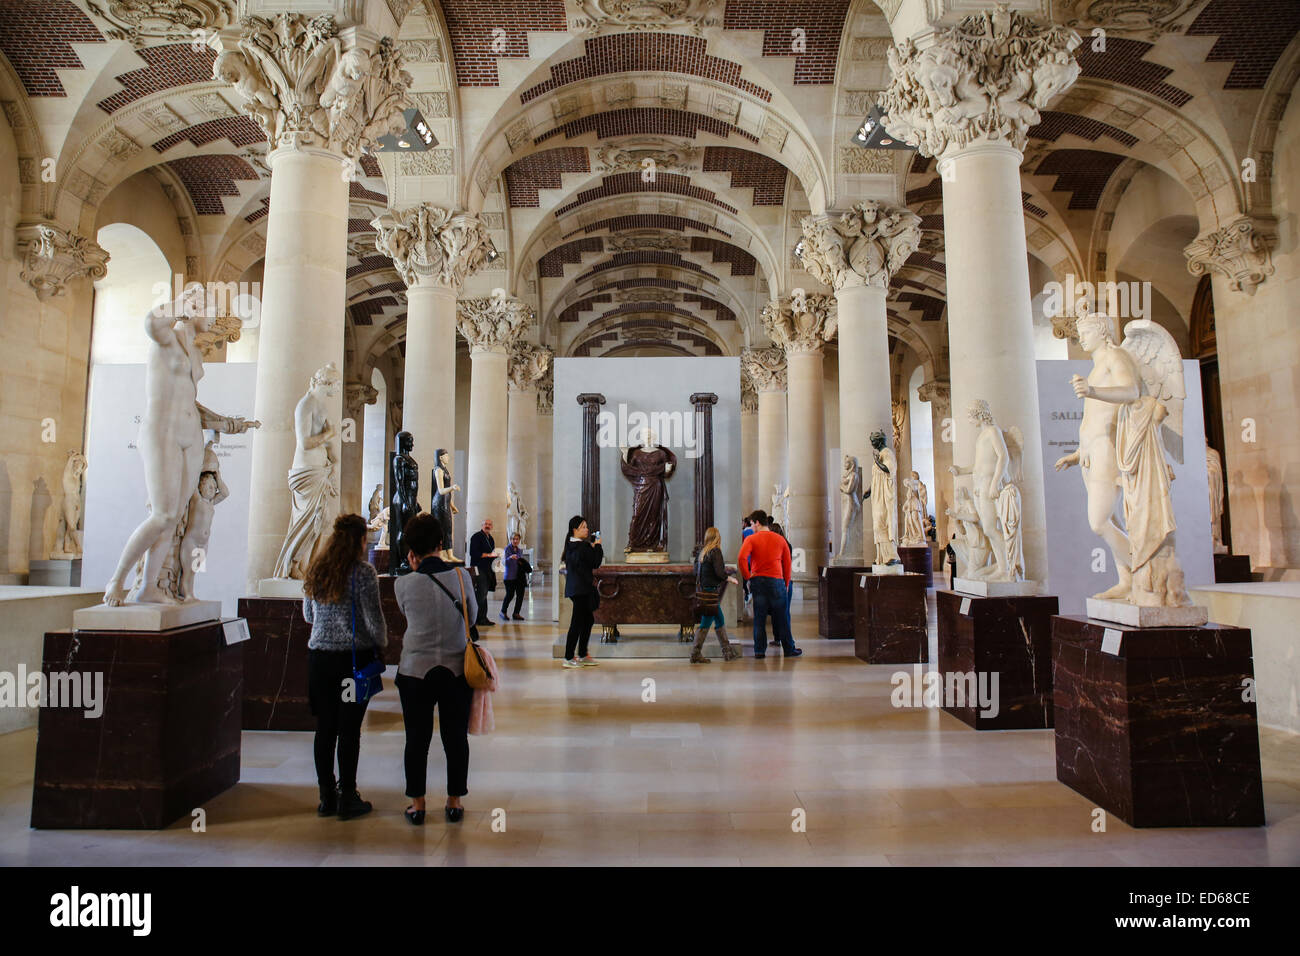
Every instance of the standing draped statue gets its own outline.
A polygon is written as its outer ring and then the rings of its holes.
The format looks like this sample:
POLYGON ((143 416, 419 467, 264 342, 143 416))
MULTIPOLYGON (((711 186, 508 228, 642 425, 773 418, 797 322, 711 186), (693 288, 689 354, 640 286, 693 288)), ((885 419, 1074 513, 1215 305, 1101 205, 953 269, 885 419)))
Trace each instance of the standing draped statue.
POLYGON ((897 463, 894 454, 887 446, 884 432, 879 430, 872 433, 869 440, 874 450, 871 485, 868 495, 871 499, 875 548, 875 565, 886 565, 902 563, 897 551, 898 531, 898 508, 896 479, 897 463))
POLYGON ((1228 554, 1229 550, 1223 539, 1223 518, 1225 498, 1225 483, 1221 456, 1217 450, 1207 445, 1206 450, 1206 460, 1213 545, 1214 554, 1228 554))
POLYGON ((906 492, 903 508, 904 524, 902 545, 906 547, 926 547, 925 526, 927 499, 927 490, 917 471, 913 470, 909 478, 904 480, 903 484, 906 492))
POLYGON ((288 530, 274 568, 273 578, 302 580, 315 553, 325 521, 328 499, 338 497, 338 462, 332 445, 339 432, 330 418, 330 399, 338 394, 342 377, 334 363, 330 363, 316 371, 311 377, 308 390, 295 407, 295 453, 288 476, 292 507, 288 530))
POLYGON ((843 559, 853 547, 860 546, 863 492, 863 472, 855 456, 845 455, 839 491, 843 497, 841 537, 839 555, 843 559))
POLYGON ((677 463, 676 455, 670 450, 657 444, 653 430, 644 429, 642 446, 622 450, 620 465, 623 475, 632 483, 634 490, 632 513, 625 553, 651 553, 666 554, 668 542, 668 495, 666 479, 671 476, 677 463))

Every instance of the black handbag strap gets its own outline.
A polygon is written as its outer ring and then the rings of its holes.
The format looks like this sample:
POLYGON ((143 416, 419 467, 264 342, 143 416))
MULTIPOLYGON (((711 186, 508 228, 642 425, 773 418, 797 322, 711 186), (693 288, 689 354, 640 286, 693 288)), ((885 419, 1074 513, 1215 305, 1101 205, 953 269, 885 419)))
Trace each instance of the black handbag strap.
MULTIPOLYGON (((427 577, 435 583, 452 602, 456 608, 458 613, 464 615, 464 609, 462 604, 436 577, 433 572, 424 572, 427 577)), ((459 579, 459 568, 453 568, 457 573, 459 579)))

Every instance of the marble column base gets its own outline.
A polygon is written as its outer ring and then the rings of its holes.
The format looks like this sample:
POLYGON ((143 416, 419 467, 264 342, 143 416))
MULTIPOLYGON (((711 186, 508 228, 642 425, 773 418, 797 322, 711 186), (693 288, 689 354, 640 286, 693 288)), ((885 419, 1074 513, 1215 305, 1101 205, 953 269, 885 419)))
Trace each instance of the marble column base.
POLYGON ((942 589, 936 591, 938 635, 938 670, 942 675, 975 673, 978 680, 987 673, 988 686, 993 688, 992 675, 997 674, 996 713, 973 703, 957 706, 945 697, 942 709, 976 730, 1052 728, 1053 723, 1051 618, 1060 611, 1056 596, 978 597, 942 589))
POLYGON ((1253 579, 1250 555, 1221 554, 1217 553, 1213 555, 1215 583, 1250 583, 1253 579))
POLYGON ((898 550, 904 569, 909 572, 924 574, 926 580, 926 588, 934 587, 932 553, 928 544, 921 546, 900 546, 898 550))
POLYGON ((246 730, 269 730, 302 731, 315 729, 315 720, 310 711, 307 693, 308 641, 312 628, 303 617, 301 600, 292 598, 259 598, 239 598, 238 613, 248 624, 251 639, 243 645, 243 673, 242 728, 246 730))
POLYGON ((34 560, 30 561, 27 585, 34 586, 81 587, 82 557, 66 559, 34 560))
POLYGON ((855 656, 870 664, 927 663, 928 659, 928 640, 925 577, 919 574, 895 573, 881 575, 860 573, 855 576, 854 598, 855 604, 855 656))
POLYGON ((244 643, 227 646, 221 621, 211 621, 169 631, 56 631, 45 634, 43 657, 44 673, 102 673, 104 710, 99 718, 88 719, 80 709, 42 708, 39 718, 31 822, 33 828, 99 828, 160 829, 181 818, 238 782, 240 776, 242 659, 244 643))
POLYGON ((1253 678, 1251 630, 1212 624, 1200 627, 1114 628, 1107 622, 1059 615, 1052 620, 1057 779, 1134 827, 1260 826, 1265 825, 1255 702, 1242 700, 1244 683, 1253 678))
POLYGON ((837 566, 823 566, 819 580, 818 597, 818 608, 819 636, 831 639, 850 639, 854 638, 855 602, 854 591, 856 575, 869 571, 869 566, 859 565, 837 566))

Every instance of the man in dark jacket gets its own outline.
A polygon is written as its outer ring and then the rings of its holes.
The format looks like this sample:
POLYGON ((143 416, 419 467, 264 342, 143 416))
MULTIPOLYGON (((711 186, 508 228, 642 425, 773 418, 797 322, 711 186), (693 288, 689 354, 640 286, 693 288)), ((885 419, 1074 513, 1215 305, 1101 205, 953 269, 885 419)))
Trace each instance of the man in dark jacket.
POLYGON ((471 566, 477 570, 475 587, 478 610, 477 627, 494 626, 486 610, 487 604, 486 596, 489 591, 494 591, 496 582, 492 566, 495 556, 495 543, 492 536, 493 522, 490 518, 484 520, 481 530, 472 535, 469 542, 469 557, 471 566))

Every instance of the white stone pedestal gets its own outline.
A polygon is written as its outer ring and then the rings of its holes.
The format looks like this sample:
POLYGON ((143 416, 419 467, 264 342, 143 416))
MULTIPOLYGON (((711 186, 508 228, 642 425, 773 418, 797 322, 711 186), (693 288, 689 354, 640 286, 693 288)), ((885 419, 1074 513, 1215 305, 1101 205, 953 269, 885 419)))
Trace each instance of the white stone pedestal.
POLYGON ((974 580, 955 577, 952 589, 958 592, 983 597, 1036 596, 1040 590, 1040 582, 1032 581, 1009 582, 974 580))
POLYGON ((902 575, 906 573, 905 567, 901 563, 885 565, 873 564, 871 567, 871 573, 875 575, 902 575))
POLYGON ((259 580, 257 589, 259 598, 296 598, 300 599, 304 597, 302 580, 283 578, 268 578, 259 580))
POLYGON ((669 556, 667 552, 625 552, 625 561, 629 564, 665 564, 669 563, 669 556))
POLYGON ((1208 609, 1204 606, 1180 607, 1154 607, 1140 606, 1122 602, 1089 598, 1086 602, 1086 615, 1097 620, 1116 622, 1129 627, 1195 627, 1208 623, 1208 609))
POLYGON ((73 611, 73 629, 78 630, 123 630, 160 631, 221 619, 221 601, 196 601, 184 604, 129 603, 119 606, 98 605, 73 611))

